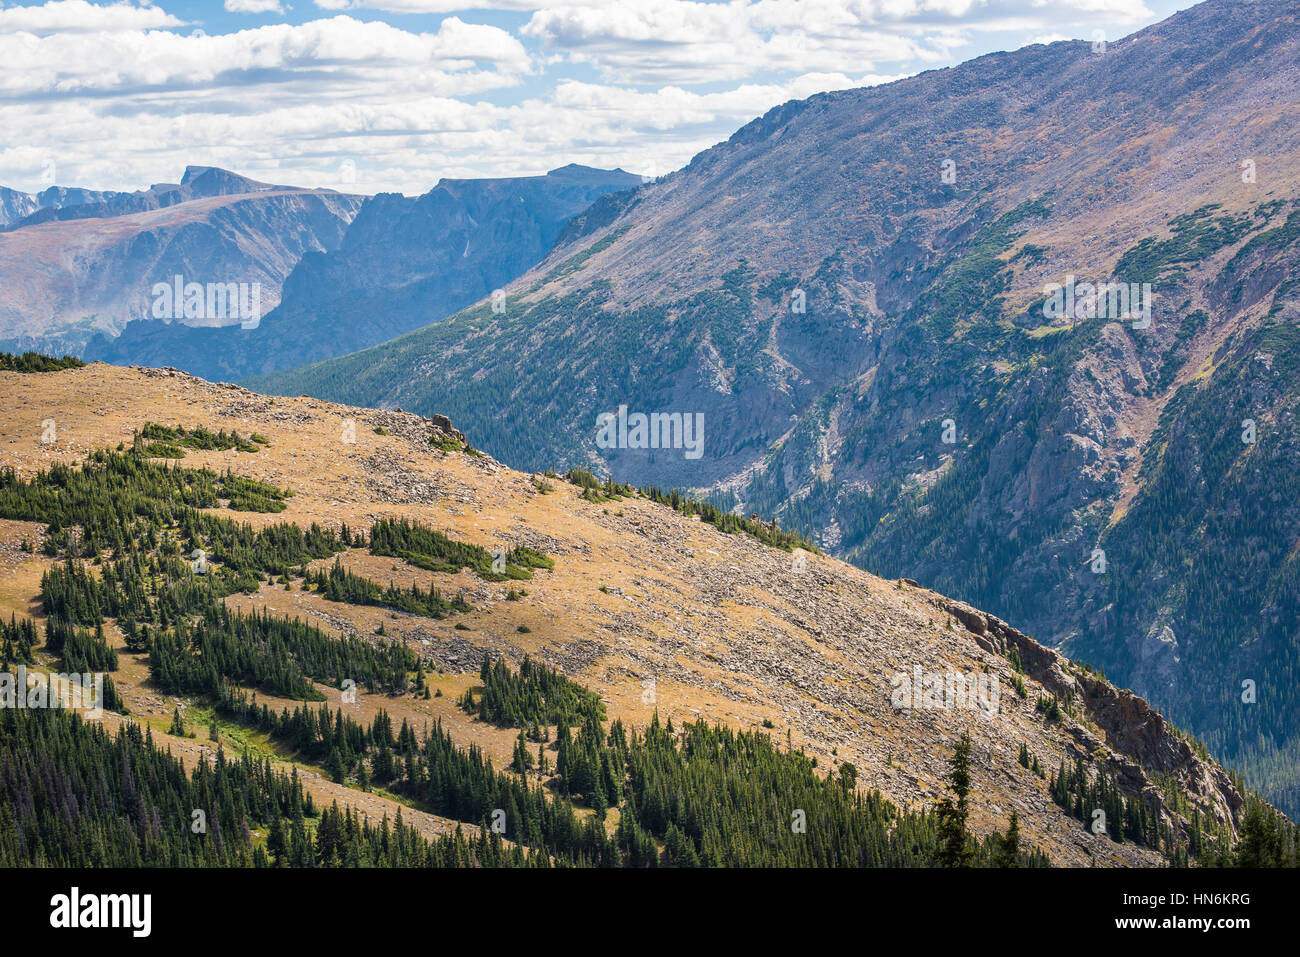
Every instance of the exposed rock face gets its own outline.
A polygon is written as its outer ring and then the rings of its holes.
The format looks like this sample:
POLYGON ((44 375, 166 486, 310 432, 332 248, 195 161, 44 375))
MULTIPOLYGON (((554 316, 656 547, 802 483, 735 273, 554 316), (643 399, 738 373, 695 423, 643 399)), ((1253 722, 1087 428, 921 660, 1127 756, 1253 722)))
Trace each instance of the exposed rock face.
POLYGON ((32 195, 4 187, 0 187, 0 228, 10 223, 28 216, 37 209, 37 201, 32 195))
POLYGON ((1176 684, 1180 662, 1177 638, 1169 625, 1155 624, 1145 635, 1135 634, 1132 653, 1137 667, 1144 676, 1144 683, 1154 691, 1161 692, 1166 699, 1176 684))
POLYGON ((1142 793, 1158 793, 1157 776, 1171 776, 1212 809, 1212 818, 1227 823, 1235 821, 1243 801, 1223 768, 1199 756, 1185 737, 1177 732, 1143 699, 1076 666, 1059 653, 1040 644, 1001 621, 960 602, 945 600, 939 603, 969 630, 982 647, 1004 656, 1014 648, 1027 673, 1056 697, 1081 702, 1087 721, 1102 733, 1100 739, 1081 726, 1073 730, 1080 749, 1092 754, 1101 743, 1111 749, 1106 766, 1130 786, 1142 793))
POLYGON ((116 192, 52 186, 35 194, 28 194, 0 186, 0 228, 32 221, 30 217, 44 210, 56 211, 68 207, 103 203, 122 195, 116 192))
POLYGON ((440 414, 436 414, 431 418, 431 423, 434 429, 462 443, 466 441, 464 434, 453 427, 451 421, 447 416, 440 414))

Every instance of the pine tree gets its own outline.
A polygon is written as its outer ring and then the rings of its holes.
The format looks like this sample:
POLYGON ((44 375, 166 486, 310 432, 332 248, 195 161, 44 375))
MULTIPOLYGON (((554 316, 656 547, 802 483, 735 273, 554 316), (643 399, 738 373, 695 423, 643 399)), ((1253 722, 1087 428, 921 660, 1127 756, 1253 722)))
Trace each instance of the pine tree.
POLYGON ((939 821, 939 844, 936 860, 940 867, 969 867, 973 856, 966 824, 968 813, 968 797, 970 785, 970 758, 971 742, 968 734, 963 733, 950 760, 948 781, 956 797, 955 802, 945 798, 940 801, 937 810, 939 821))
POLYGON ((330 751, 326 766, 334 783, 339 784, 344 783, 345 775, 345 768, 341 752, 336 746, 330 751))
POLYGON ((1019 854, 1020 838, 1017 813, 1012 811, 1006 835, 999 838, 997 842, 997 849, 993 861, 994 867, 1005 868, 1012 868, 1019 867, 1019 854))
POLYGON ((1285 835, 1280 825, 1279 816, 1257 798, 1249 802, 1243 820, 1240 839, 1236 852, 1236 866, 1257 868, 1262 867, 1273 868, 1286 866, 1285 835))
POLYGON ((853 763, 845 761, 841 763, 839 770, 839 776, 841 785, 848 791, 853 791, 856 786, 857 776, 857 768, 853 763))

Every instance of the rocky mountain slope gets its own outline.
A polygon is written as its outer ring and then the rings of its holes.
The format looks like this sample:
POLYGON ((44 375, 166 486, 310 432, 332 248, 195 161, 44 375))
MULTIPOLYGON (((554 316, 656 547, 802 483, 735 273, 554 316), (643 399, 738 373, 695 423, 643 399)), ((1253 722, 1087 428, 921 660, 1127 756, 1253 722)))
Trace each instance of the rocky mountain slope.
MULTIPOLYGON (((637 494, 603 500, 566 481, 514 471, 455 442, 449 424, 408 413, 342 406, 311 399, 269 397, 170 371, 97 365, 40 375, 0 372, 0 402, 11 412, 0 425, 0 465, 23 477, 131 440, 146 422, 258 436, 256 451, 185 449, 181 466, 232 472, 291 490, 284 512, 236 514, 257 528, 284 521, 358 530, 384 518, 408 518, 485 549, 531 546, 555 560, 526 583, 485 581, 468 570, 431 573, 443 596, 460 595, 472 610, 442 619, 327 599, 303 581, 266 582, 224 599, 229 607, 293 615, 339 636, 400 641, 435 671, 436 696, 361 694, 357 713, 422 723, 438 717, 458 745, 476 744, 501 767, 509 762, 515 734, 466 715, 454 702, 477 678, 484 650, 517 663, 525 653, 600 692, 611 717, 640 728, 656 713, 678 725, 701 717, 739 729, 766 728, 784 746, 802 747, 829 771, 851 762, 860 788, 876 788, 901 806, 923 808, 944 794, 948 758, 961 732, 973 738, 972 826, 981 834, 1004 829, 1015 811, 1023 840, 1059 865, 1145 866, 1162 860, 1153 849, 1099 835, 1052 800, 1048 779, 1062 766, 1114 781, 1124 796, 1146 807, 1181 842, 1195 825, 1203 835, 1235 833, 1244 798, 1224 771, 1147 704, 983 612, 906 581, 887 581, 826 555, 780 550, 743 533, 730 534, 637 494), (918 673, 994 677, 1001 691, 992 707, 898 706, 898 676, 918 673)), ((46 556, 44 524, 0 519, 0 612, 41 619, 40 576, 61 560, 46 556)), ((200 706, 198 700, 158 693, 143 657, 126 652, 120 622, 110 621, 104 633, 123 652, 115 681, 131 712, 104 721, 141 721, 191 762, 215 746, 168 735, 172 713, 200 706)), ((375 818, 399 809, 391 796, 333 783, 319 769, 276 751, 277 767, 296 763, 317 800, 337 800, 375 818)), ((401 587, 426 586, 431 572, 354 547, 339 557, 350 571, 401 587)), ((451 822, 416 814, 426 833, 444 833, 451 822)), ((340 691, 320 684, 331 708, 340 706, 340 691)), ((221 738, 228 752, 253 742, 221 738)), ((260 695, 274 710, 286 702, 260 695)))
POLYGON ((444 180, 422 197, 382 194, 367 200, 336 249, 307 253, 284 282, 281 303, 257 328, 198 329, 156 321, 132 323, 119 338, 92 342, 86 355, 113 363, 173 366, 208 378, 232 380, 345 354, 389 339, 439 319, 490 294, 535 264, 553 245, 567 221, 605 195, 639 186, 641 178, 619 170, 609 171, 571 165, 540 176, 498 179, 444 180))
POLYGON ((37 201, 33 195, 25 193, 5 187, 0 187, 0 227, 31 214, 38 208, 37 201))
MULTIPOLYGON (((116 336, 129 322, 157 315, 155 285, 183 277, 184 283, 257 285, 263 314, 279 302, 281 283, 305 253, 335 248, 362 201, 362 197, 259 183, 233 173, 209 167, 189 167, 180 184, 161 184, 136 193, 86 195, 86 191, 51 188, 37 197, 37 209, 0 230, 0 347, 20 351, 30 348, 51 352, 81 352, 94 335, 116 336)), ((198 312, 190 316, 178 307, 163 312, 180 324, 239 324, 239 317, 198 312)))
POLYGON ((874 88, 823 94, 774 109, 663 181, 597 204, 549 258, 510 287, 505 317, 480 306, 372 350, 249 384, 272 391, 451 414, 503 459, 525 469, 578 461, 634 481, 707 490, 720 506, 775 515, 834 553, 890 576, 904 575, 990 610, 1151 698, 1291 810, 1299 810, 1296 561, 1300 514, 1294 506, 1297 293, 1300 205, 1300 13, 1283 0, 1211 0, 1117 42, 1036 45, 874 88), (601 440, 598 417, 626 405, 629 412, 704 415, 702 455, 601 440), (1054 287, 1114 282, 1148 284, 1150 315, 1128 317, 1119 301, 1054 309, 1046 301, 1054 287))

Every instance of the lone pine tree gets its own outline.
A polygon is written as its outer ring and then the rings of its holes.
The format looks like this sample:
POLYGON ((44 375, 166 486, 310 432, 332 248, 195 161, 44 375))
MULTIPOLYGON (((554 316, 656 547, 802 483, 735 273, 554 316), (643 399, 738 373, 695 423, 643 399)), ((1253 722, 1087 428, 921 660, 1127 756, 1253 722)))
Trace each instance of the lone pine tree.
POLYGON ((970 787, 970 758, 971 742, 968 734, 963 733, 957 744, 950 762, 948 781, 956 798, 955 802, 945 797, 939 802, 937 812, 939 820, 939 839, 936 863, 944 867, 969 867, 973 857, 973 850, 970 846, 970 836, 967 830, 968 798, 970 787))

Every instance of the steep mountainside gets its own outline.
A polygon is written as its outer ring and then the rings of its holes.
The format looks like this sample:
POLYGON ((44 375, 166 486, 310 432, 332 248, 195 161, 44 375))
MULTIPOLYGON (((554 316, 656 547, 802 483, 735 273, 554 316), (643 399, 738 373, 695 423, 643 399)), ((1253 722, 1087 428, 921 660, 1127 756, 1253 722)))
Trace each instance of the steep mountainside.
MULTIPOLYGON (((0 235, 0 349, 80 352, 95 334, 116 335, 131 321, 155 315, 155 284, 174 283, 176 275, 199 285, 241 283, 250 291, 257 284, 263 313, 278 303, 281 283, 305 253, 335 248, 363 200, 358 196, 261 184, 220 169, 189 167, 180 185, 162 185, 137 193, 73 199, 82 191, 60 190, 62 198, 9 225, 0 235)), ((182 324, 238 324, 239 318, 197 310, 190 316, 178 307, 164 312, 182 324)))
MULTIPOLYGON (((627 489, 588 490, 564 480, 515 472, 462 444, 448 422, 298 398, 271 398, 169 371, 93 366, 41 374, 0 373, 0 465, 17 471, 0 476, 0 613, 46 621, 82 572, 102 582, 103 635, 118 656, 113 680, 131 715, 105 714, 106 725, 137 722, 190 763, 210 758, 216 744, 176 735, 175 720, 203 729, 212 713, 204 694, 169 691, 167 616, 141 629, 151 593, 183 609, 258 555, 249 531, 232 542, 218 542, 223 517, 265 530, 286 521, 308 530, 318 545, 361 531, 363 544, 335 544, 317 557, 277 574, 244 575, 222 600, 228 609, 287 617, 378 648, 389 640, 414 653, 438 694, 389 693, 369 684, 352 704, 334 681, 303 684, 297 701, 264 676, 257 698, 275 713, 314 693, 349 719, 371 721, 381 712, 418 728, 438 718, 457 746, 474 745, 504 769, 524 734, 463 712, 456 700, 477 686, 484 651, 518 665, 526 654, 599 692, 608 716, 635 731, 653 720, 720 722, 738 730, 768 730, 781 748, 802 748, 825 773, 918 811, 946 795, 947 760, 963 731, 972 737, 972 826, 980 835, 1005 830, 1014 811, 1024 843, 1063 865, 1153 865, 1162 859, 1139 835, 1171 851, 1237 832, 1244 800, 1227 774, 1143 701, 1035 642, 992 616, 905 581, 889 582, 822 554, 786 551, 757 540, 771 531, 757 522, 733 534, 627 489), (83 462, 95 449, 136 446, 173 460, 173 483, 201 466, 227 490, 228 507, 201 507, 213 524, 173 513, 161 532, 145 530, 161 513, 135 498, 133 515, 97 517, 74 529, 16 517, 37 500, 17 494, 21 481, 52 482, 66 491, 43 500, 46 508, 75 507, 83 494, 74 475, 49 468, 83 462), (461 549, 501 549, 511 557, 544 554, 549 560, 503 575, 425 560, 423 553, 375 547, 385 519, 407 519, 444 534, 461 549), (975 680, 997 690, 978 705, 936 697, 899 702, 900 676, 975 680), (397 589, 378 602, 327 590, 345 571, 397 589), (161 563, 120 564, 140 536, 160 549, 161 563), (202 541, 211 569, 165 558, 202 541), (444 612, 415 609, 432 582, 444 612), (1110 830, 1094 834, 1094 798, 1104 803, 1110 830), (1077 800, 1066 782, 1052 783, 1063 768, 1089 792, 1077 800), (179 585, 148 587, 142 574, 174 576, 179 585), (65 562, 66 552, 101 559, 85 566, 65 562), (130 597, 118 610, 110 579, 130 597), (238 482, 250 497, 237 505, 238 482)), ((335 800, 376 820, 399 809, 397 784, 378 792, 299 753, 294 764, 319 807, 335 800)), ((264 746, 225 717, 212 730, 229 753, 264 746)), ((453 821, 401 808, 425 834, 447 833, 453 821)), ((126 475, 156 474, 129 450, 116 459, 126 475)), ((773 843, 788 829, 789 811, 774 804, 773 843)), ((288 768, 288 749, 266 752, 277 768, 288 768)), ((215 670, 233 667, 215 651, 203 659, 215 670)), ((740 846, 754 835, 736 832, 727 837, 740 846)), ((49 666, 49 645, 34 651, 49 666)))
POLYGON ((35 196, 5 187, 0 187, 0 227, 29 215, 37 209, 37 202, 35 196))
POLYGON ((570 165, 541 176, 499 179, 445 180, 420 198, 386 193, 367 200, 336 250, 307 254, 284 282, 281 304, 257 329, 197 329, 156 321, 131 324, 117 340, 93 342, 87 356, 114 363, 170 366, 215 379, 236 379, 348 353, 381 342, 441 318, 490 294, 539 261, 554 243, 566 222, 604 195, 638 186, 641 178, 620 170, 608 171, 570 165))
POLYGON ((597 204, 549 258, 511 287, 504 317, 482 305, 370 351, 250 384, 272 391, 451 414, 503 459, 525 469, 581 461, 637 482, 706 489, 721 506, 773 514, 855 563, 960 596, 1093 664, 1168 710, 1291 811, 1299 811, 1296 563, 1300 516, 1295 504, 1297 258, 1300 246, 1300 11, 1284 0, 1212 0, 1117 42, 1037 45, 871 89, 822 94, 775 109, 661 182, 597 204), (630 412, 703 414, 704 442, 699 455, 602 439, 596 418, 625 404, 630 412), (1124 317, 1120 302, 1045 309, 1053 284, 1150 283, 1150 320, 1124 317))

